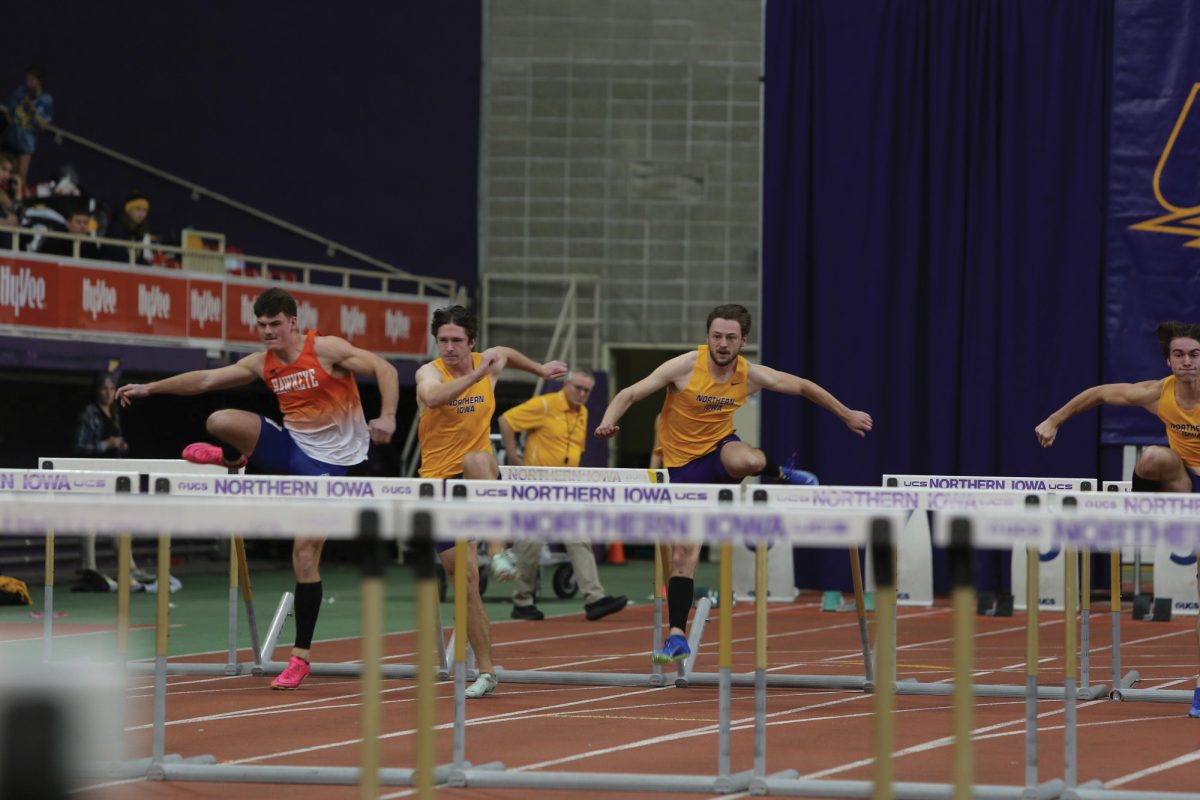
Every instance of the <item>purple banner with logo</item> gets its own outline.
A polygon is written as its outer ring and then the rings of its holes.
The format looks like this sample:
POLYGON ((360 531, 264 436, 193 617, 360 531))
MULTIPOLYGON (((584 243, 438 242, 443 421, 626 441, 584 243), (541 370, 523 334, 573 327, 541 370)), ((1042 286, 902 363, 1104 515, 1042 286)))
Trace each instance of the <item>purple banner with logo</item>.
MULTIPOLYGON (((1155 336, 1156 324, 1167 319, 1200 323, 1200 97, 1200 19, 1191 3, 1159 2, 1118 2, 1115 7, 1110 145, 1105 327, 1104 382, 1134 382, 1164 377, 1169 373, 1155 336)), ((1106 444, 1165 443, 1162 423, 1140 409, 1106 407, 1102 411, 1102 442, 1106 444)), ((1088 332, 1081 331, 1081 345, 1088 332)))

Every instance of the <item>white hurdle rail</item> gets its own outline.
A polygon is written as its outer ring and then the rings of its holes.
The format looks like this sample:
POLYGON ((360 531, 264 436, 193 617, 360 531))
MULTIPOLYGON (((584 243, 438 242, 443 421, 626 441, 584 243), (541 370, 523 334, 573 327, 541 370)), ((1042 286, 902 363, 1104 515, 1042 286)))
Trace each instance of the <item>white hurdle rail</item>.
POLYGON ((503 465, 499 467, 501 480, 510 481, 577 482, 602 483, 669 483, 669 476, 666 469, 642 469, 598 467, 550 467, 503 465))
MULTIPOLYGON (((1067 551, 1066 568, 1073 571, 1075 552, 1110 552, 1124 547, 1165 546, 1178 551, 1200 551, 1200 520, 1193 516, 1178 516, 1088 511, 1076 508, 1059 512, 1047 511, 1026 514, 990 513, 957 516, 939 521, 934 530, 935 542, 948 545, 955 531, 967 526, 973 546, 987 548, 1024 547, 1029 550, 1057 547, 1067 551)), ((1064 692, 1067 699, 1064 716, 1064 796, 1087 800, 1200 800, 1199 792, 1150 792, 1106 789, 1101 781, 1077 784, 1077 725, 1073 687, 1076 677, 1073 667, 1074 650, 1071 626, 1064 626, 1067 642, 1064 692)), ((1191 692, 1164 692, 1154 700, 1187 704, 1191 702, 1191 692)), ((1074 614, 1074 597, 1068 592, 1068 615, 1074 614)), ((1162 498, 1161 493, 1150 497, 1162 498)))

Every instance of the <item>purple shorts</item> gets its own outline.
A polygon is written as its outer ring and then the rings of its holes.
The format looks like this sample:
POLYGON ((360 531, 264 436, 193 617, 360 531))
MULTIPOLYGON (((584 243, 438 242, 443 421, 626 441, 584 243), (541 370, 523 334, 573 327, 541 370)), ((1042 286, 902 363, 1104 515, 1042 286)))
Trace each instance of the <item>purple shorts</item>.
POLYGON ((722 464, 720 456, 721 451, 726 444, 741 441, 737 434, 730 434, 719 441, 712 451, 679 467, 668 468, 670 483, 699 484, 736 484, 741 482, 741 478, 735 478, 729 475, 722 464))
POLYGON ((314 459, 302 451, 293 439, 290 433, 265 417, 260 417, 261 422, 259 436, 254 452, 250 454, 249 459, 255 466, 269 474, 304 476, 345 476, 350 467, 335 464, 331 464, 314 459))

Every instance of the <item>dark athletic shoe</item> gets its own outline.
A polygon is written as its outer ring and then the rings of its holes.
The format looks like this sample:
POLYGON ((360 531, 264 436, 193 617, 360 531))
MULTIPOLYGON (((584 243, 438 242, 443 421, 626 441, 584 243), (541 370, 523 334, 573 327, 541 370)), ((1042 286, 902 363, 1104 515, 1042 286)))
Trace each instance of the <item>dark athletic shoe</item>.
POLYGON ((538 609, 534 604, 528 605, 514 605, 511 612, 512 619, 535 621, 544 620, 544 613, 538 609))
POLYGON ((585 615, 587 620, 594 621, 610 614, 616 613, 626 607, 628 600, 627 596, 622 595, 616 597, 610 596, 606 596, 598 600, 585 604, 585 615))

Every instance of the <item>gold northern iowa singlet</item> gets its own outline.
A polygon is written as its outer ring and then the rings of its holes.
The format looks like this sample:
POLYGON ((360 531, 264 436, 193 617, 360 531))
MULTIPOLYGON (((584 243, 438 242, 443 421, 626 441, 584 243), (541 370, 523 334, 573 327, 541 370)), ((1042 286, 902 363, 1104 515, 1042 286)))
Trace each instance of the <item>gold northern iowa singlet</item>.
POLYGON ((707 345, 699 345, 695 366, 687 384, 682 391, 668 391, 660 417, 659 434, 664 466, 670 468, 682 466, 711 451, 726 436, 734 432, 733 412, 745 403, 748 395, 748 362, 741 356, 737 357, 735 369, 728 382, 721 383, 714 381, 709 371, 709 354, 707 345))
POLYGON ((1176 378, 1172 375, 1164 380, 1157 407, 1157 416, 1166 424, 1166 433, 1170 449, 1180 456, 1187 466, 1193 469, 1200 469, 1200 406, 1187 410, 1180 408, 1175 395, 1176 378))
POLYGON ((349 466, 360 463, 367 458, 370 439, 354 375, 349 373, 341 377, 334 377, 324 370, 315 352, 316 331, 309 330, 299 357, 290 364, 283 364, 269 349, 265 355, 262 378, 276 395, 283 415, 283 424, 301 450, 309 456, 325 463, 349 466))
MULTIPOLYGON (((466 454, 476 451, 492 451, 490 436, 491 421, 496 406, 490 377, 485 375, 460 395, 445 405, 421 409, 418 432, 422 455, 419 475, 424 478, 446 478, 463 473, 463 461, 466 454)), ((431 363, 442 373, 442 382, 454 379, 440 358, 431 363)), ((473 367, 479 367, 481 353, 472 353, 473 367)))

